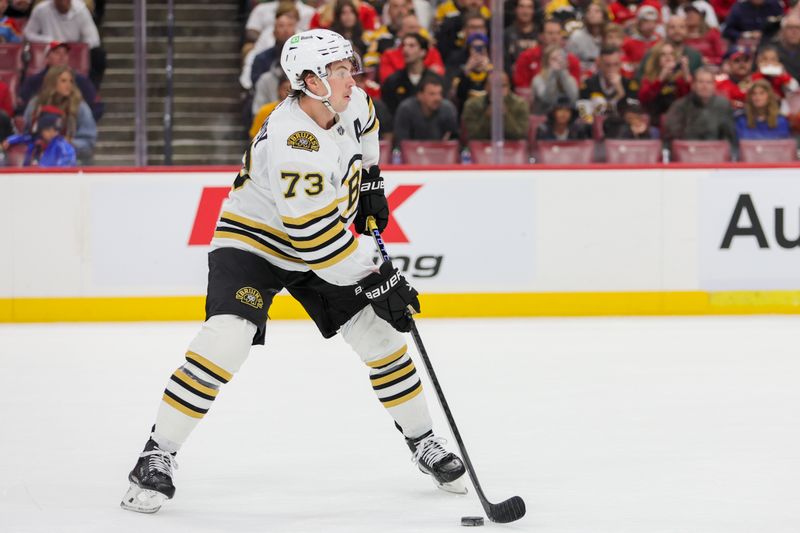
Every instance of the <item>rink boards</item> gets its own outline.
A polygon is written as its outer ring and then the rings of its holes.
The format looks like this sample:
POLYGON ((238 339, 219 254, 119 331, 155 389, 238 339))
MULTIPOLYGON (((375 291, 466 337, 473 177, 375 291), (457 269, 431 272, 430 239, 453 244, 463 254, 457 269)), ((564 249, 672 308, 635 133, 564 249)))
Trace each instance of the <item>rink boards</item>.
MULTIPOLYGON (((423 295, 424 316, 533 316, 679 314, 796 313, 800 310, 800 179, 797 168, 768 167, 684 168, 602 168, 505 168, 401 169, 384 171, 393 218, 385 233, 388 250, 410 281, 423 295)), ((234 168, 120 170, 98 169, 87 172, 4 173, 0 180, 0 321, 137 320, 202 319, 208 245, 223 200, 237 172, 234 168)), ((299 318, 305 314, 288 296, 279 296, 269 315, 274 318, 299 318)))

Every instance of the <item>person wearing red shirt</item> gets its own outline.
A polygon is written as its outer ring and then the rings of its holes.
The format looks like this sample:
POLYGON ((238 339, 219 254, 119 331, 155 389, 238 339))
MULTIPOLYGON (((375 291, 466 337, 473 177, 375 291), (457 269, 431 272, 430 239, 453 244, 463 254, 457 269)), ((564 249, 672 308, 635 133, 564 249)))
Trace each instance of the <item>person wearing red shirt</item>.
POLYGON ((625 38, 621 48, 626 59, 626 61, 638 64, 642 59, 646 53, 660 38, 656 31, 659 19, 659 13, 657 9, 649 5, 643 5, 636 14, 636 26, 631 36, 625 38))
POLYGON ((387 50, 381 54, 378 70, 378 79, 379 83, 383 83, 391 74, 405 68, 405 61, 402 48, 402 40, 404 36, 414 33, 418 33, 429 41, 429 46, 424 61, 424 66, 440 76, 444 76, 445 70, 443 59, 438 49, 430 43, 429 35, 421 26, 416 15, 410 14, 403 18, 400 28, 397 33, 401 45, 387 50))
POLYGON ((644 67, 639 94, 639 99, 642 105, 649 113, 651 117, 651 123, 657 125, 661 123, 661 117, 669 108, 674 101, 690 92, 692 76, 688 64, 688 59, 682 57, 678 58, 674 46, 668 42, 664 41, 654 46, 644 67))
MULTIPOLYGON (((545 22, 543 29, 539 36, 539 44, 524 51, 520 54, 513 68, 513 81, 515 87, 529 88, 534 77, 541 71, 541 61, 543 49, 551 45, 563 47, 562 25, 559 21, 552 19, 545 22)), ((571 76, 579 83, 581 74, 581 66, 580 61, 574 54, 567 54, 567 67, 571 76)))
POLYGON ((757 66, 757 70, 752 74, 752 80, 764 79, 769 82, 777 96, 782 100, 788 94, 797 90, 800 86, 796 80, 789 74, 785 70, 779 58, 777 50, 771 46, 766 46, 759 51, 756 62, 757 66))
POLYGON ((611 13, 613 22, 626 26, 634 25, 636 21, 636 16, 639 9, 644 6, 651 6, 656 9, 657 13, 661 11, 661 6, 658 0, 617 0, 609 5, 609 9, 611 13))
POLYGON ((733 46, 726 53, 724 57, 726 69, 729 74, 721 74, 716 77, 716 93, 728 99, 734 109, 743 109, 746 97, 746 93, 752 82, 752 76, 753 54, 749 48, 742 46, 733 46))
MULTIPOLYGON (((364 31, 373 31, 379 28, 379 20, 376 10, 371 5, 364 1, 354 0, 358 11, 358 17, 364 31)), ((310 21, 310 29, 323 28, 328 29, 334 21, 334 13, 337 0, 328 0, 324 5, 319 8, 310 21)))
POLYGON ((705 8, 698 2, 693 2, 685 5, 684 9, 686 22, 687 32, 685 43, 698 51, 703 57, 704 63, 714 65, 720 65, 725 50, 725 46, 720 33, 718 29, 709 27, 706 22, 705 8))

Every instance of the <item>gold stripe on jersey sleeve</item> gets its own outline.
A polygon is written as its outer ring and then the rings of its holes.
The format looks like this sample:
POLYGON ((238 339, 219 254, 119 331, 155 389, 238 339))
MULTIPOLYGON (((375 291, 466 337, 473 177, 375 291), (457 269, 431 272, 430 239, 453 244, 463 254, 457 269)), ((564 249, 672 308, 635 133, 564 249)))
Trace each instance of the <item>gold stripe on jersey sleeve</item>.
POLYGON ((415 371, 415 366, 412 364, 407 367, 402 368, 383 377, 375 379, 371 379, 371 383, 373 387, 381 385, 405 376, 415 371))
POLYGON ((186 351, 185 357, 188 361, 196 363, 204 369, 209 370, 226 382, 230 381, 233 377, 233 374, 222 368, 200 355, 192 351, 186 351))
POLYGON ((193 389, 200 392, 213 397, 217 396, 219 391, 203 385, 186 374, 184 373, 183 369, 178 369, 173 375, 188 386, 193 389))
POLYGON ((372 125, 365 129, 365 131, 361 135, 365 135, 377 130, 377 129, 379 125, 379 121, 376 116, 372 124, 372 125))
POLYGON ((407 345, 404 344, 400 349, 385 357, 378 360, 366 363, 368 367, 375 368, 379 368, 390 364, 396 361, 402 357, 407 351, 407 345))
POLYGON ((277 258, 296 263, 303 263, 303 260, 274 250, 266 246, 252 238, 247 236, 222 230, 218 230, 214 232, 214 238, 232 239, 239 241, 255 248, 265 253, 273 256, 277 258))
POLYGON ((339 263, 351 255, 358 247, 358 241, 354 238, 349 245, 348 245, 340 252, 330 259, 320 262, 314 262, 310 260, 305 261, 312 270, 319 270, 333 266, 339 263))
POLYGON ((305 241, 302 240, 298 241, 289 236, 289 240, 291 241, 292 245, 295 250, 301 251, 316 247, 324 243, 332 242, 341 237, 345 229, 342 223, 338 222, 337 224, 321 235, 311 240, 305 241))
POLYGON ((165 394, 164 393, 162 400, 169 405, 182 413, 193 418, 197 418, 200 419, 204 417, 204 414, 194 411, 179 403, 165 394))
POLYGON ((412 391, 407 394, 396 399, 390 401, 382 402, 382 405, 386 408, 394 407, 398 405, 402 404, 412 399, 420 394, 423 390, 421 382, 418 382, 416 387, 412 391))
POLYGON ((284 240, 289 240, 288 235, 284 232, 260 222, 224 210, 220 218, 227 218, 236 222, 256 228, 275 236, 284 240))
POLYGON ((334 199, 331 203, 324 207, 298 217, 287 217, 281 216, 282 221, 285 223, 295 225, 300 225, 323 215, 327 214, 338 207, 339 199, 334 199))

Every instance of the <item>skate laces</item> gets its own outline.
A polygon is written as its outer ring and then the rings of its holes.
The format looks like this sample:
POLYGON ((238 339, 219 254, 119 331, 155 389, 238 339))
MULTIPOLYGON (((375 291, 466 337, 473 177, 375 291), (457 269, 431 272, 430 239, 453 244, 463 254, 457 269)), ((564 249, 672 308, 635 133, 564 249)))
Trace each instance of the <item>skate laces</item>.
POLYGON ((178 468, 177 461, 173 455, 160 449, 155 449, 141 454, 141 457, 149 457, 148 462, 148 466, 150 470, 154 470, 162 473, 172 478, 172 470, 178 468))
POLYGON ((444 438, 438 437, 430 436, 417 443, 415 452, 413 454, 411 460, 415 463, 422 463, 429 466, 437 464, 440 460, 446 457, 450 453, 442 446, 447 442, 444 438))

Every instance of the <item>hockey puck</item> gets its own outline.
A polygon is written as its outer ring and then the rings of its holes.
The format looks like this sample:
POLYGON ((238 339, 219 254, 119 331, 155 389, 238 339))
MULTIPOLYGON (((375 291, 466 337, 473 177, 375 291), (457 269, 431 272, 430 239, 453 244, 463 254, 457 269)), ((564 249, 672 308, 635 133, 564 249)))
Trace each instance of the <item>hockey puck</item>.
POLYGON ((484 526, 484 518, 479 516, 465 516, 461 518, 461 526, 484 526))

